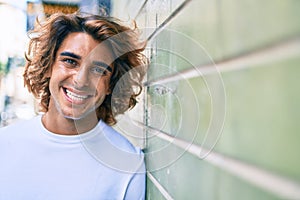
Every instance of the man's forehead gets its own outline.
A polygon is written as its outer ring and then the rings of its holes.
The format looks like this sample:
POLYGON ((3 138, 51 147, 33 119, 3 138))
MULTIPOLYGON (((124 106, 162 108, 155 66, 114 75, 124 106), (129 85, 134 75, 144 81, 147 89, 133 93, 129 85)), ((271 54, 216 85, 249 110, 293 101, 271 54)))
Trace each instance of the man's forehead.
POLYGON ((106 62, 108 62, 112 63, 114 59, 113 57, 113 53, 111 47, 111 45, 109 45, 108 41, 99 41, 95 40, 92 36, 87 33, 79 32, 75 32, 77 33, 70 33, 64 40, 61 45, 59 49, 60 52, 66 51, 71 52, 79 56, 83 59, 85 58, 96 59, 106 59, 106 62))
POLYGON ((103 58, 108 62, 112 63, 115 60, 113 55, 114 55, 111 48, 110 49, 106 43, 99 43, 95 48, 91 50, 87 57, 91 59, 103 58))

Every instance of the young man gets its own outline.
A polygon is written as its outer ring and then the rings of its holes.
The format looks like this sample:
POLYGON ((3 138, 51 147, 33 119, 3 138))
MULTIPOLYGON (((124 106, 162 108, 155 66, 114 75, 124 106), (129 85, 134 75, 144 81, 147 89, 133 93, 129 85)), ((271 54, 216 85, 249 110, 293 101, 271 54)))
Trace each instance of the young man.
POLYGON ((60 14, 53 15, 44 23, 40 23, 32 33, 28 51, 26 57, 27 61, 24 74, 25 85, 40 101, 42 114, 28 121, 22 122, 3 128, 0 132, 0 199, 45 199, 62 200, 123 199, 144 199, 145 191, 145 168, 142 151, 131 144, 110 126, 116 123, 115 116, 135 106, 136 102, 136 96, 140 93, 142 80, 148 61, 142 53, 145 47, 145 43, 140 43, 136 31, 120 24, 116 19, 94 15, 82 15, 77 13, 68 15, 60 14))

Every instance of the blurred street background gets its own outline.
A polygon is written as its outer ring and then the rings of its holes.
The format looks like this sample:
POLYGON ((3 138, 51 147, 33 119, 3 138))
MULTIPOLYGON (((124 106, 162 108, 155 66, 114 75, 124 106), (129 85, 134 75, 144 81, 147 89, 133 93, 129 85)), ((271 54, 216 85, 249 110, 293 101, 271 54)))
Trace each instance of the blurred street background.
POLYGON ((1 28, 0 39, 0 116, 0 127, 24 119, 29 119, 38 113, 38 106, 33 98, 24 87, 23 78, 23 69, 25 62, 24 57, 28 41, 27 32, 33 28, 37 17, 42 19, 56 12, 72 13, 80 9, 84 11, 98 13, 97 6, 104 6, 109 14, 110 10, 110 1, 106 0, 102 1, 70 0, 65 1, 51 0, 47 0, 43 1, 39 0, 0 0, 0 24, 1 28))
POLYGON ((139 103, 133 110, 118 118, 119 122, 115 127, 135 145, 144 149, 147 168, 147 199, 159 200, 164 199, 243 200, 300 200, 300 81, 300 0, 109 0, 0 0, 0 126, 5 126, 22 119, 29 119, 38 113, 36 102, 23 86, 22 73, 25 61, 24 54, 28 40, 26 33, 34 27, 36 16, 42 19, 56 12, 70 13, 79 9, 87 12, 98 13, 104 7, 108 14, 129 23, 135 20, 142 33, 142 39, 149 43, 145 52, 151 62, 144 84, 144 91, 139 98, 139 103))

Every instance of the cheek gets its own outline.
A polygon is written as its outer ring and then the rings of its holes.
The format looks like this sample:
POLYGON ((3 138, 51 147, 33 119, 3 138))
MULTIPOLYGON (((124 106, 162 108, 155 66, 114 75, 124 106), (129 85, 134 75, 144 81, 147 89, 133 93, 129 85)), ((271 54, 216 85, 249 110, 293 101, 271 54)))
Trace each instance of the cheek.
POLYGON ((49 85, 49 87, 53 87, 59 84, 59 83, 62 78, 62 73, 57 71, 58 70, 52 72, 55 72, 51 74, 53 75, 50 76, 49 85))
POLYGON ((104 77, 100 79, 96 84, 98 86, 96 86, 98 94, 104 95, 104 94, 106 95, 110 93, 110 78, 108 77, 104 77))
POLYGON ((109 93, 110 92, 106 92, 109 91, 103 87, 99 88, 97 90, 97 96, 95 100, 96 106, 97 107, 98 107, 102 104, 109 93))
POLYGON ((108 78, 105 82, 105 86, 106 94, 110 94, 111 93, 110 88, 110 79, 108 78))

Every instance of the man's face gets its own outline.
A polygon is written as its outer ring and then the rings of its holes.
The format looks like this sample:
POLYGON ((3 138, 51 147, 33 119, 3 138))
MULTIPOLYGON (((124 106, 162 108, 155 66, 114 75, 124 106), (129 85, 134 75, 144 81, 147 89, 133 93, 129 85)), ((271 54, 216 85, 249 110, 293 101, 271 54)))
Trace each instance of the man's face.
POLYGON ((101 44, 86 33, 78 32, 80 33, 70 33, 65 39, 58 50, 56 56, 52 69, 49 87, 51 95, 48 112, 64 116, 62 117, 73 119, 80 119, 92 116, 92 112, 101 105, 107 94, 110 94, 110 79, 113 70, 111 62, 113 61, 111 51, 103 42, 101 44))

